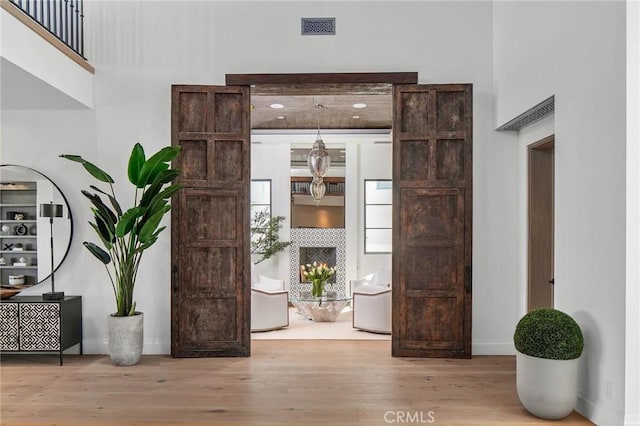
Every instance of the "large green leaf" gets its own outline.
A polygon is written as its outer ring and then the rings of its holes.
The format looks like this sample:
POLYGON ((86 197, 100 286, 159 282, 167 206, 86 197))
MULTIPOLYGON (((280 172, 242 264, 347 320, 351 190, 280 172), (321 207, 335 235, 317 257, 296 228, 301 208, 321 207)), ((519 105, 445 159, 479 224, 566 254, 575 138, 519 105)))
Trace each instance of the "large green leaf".
POLYGON ((97 224, 92 222, 88 222, 93 229, 100 238, 103 243, 107 249, 107 250, 111 250, 112 248, 112 242, 105 239, 103 235, 101 230, 99 229, 97 224))
POLYGON ((122 210, 120 205, 116 198, 110 194, 109 194, 97 187, 93 185, 90 185, 90 188, 98 192, 103 194, 109 198, 112 205, 118 216, 122 215, 122 210))
MULTIPOLYGON (((157 240, 157 236, 153 236, 149 238, 149 239, 146 243, 140 246, 136 249, 136 252, 141 252, 152 246, 157 240)), ((164 227, 163 227, 159 229, 164 229, 164 227)))
POLYGON ((140 173, 142 167, 145 162, 145 155, 144 150, 141 144, 136 143, 133 148, 129 159, 128 168, 128 173, 129 181, 133 184, 137 186, 138 181, 140 173))
POLYGON ((98 234, 103 242, 107 243, 105 242, 113 243, 115 239, 115 235, 113 225, 109 225, 105 223, 104 219, 98 214, 94 215, 95 222, 95 226, 96 224, 98 234))
POLYGON ((88 161, 77 155, 72 155, 64 154, 59 156, 61 157, 75 162, 81 163, 88 172, 95 178, 102 182, 109 183, 115 183, 112 177, 104 171, 92 163, 88 161))
POLYGON ((106 238, 110 241, 115 241, 115 228, 116 224, 112 222, 107 214, 94 207, 90 209, 94 215, 96 219, 96 225, 98 225, 98 219, 101 223, 99 224, 105 228, 105 232, 100 232, 99 236, 106 238))
POLYGON ((168 163, 178 155, 180 151, 180 146, 169 146, 163 148, 147 160, 145 162, 140 172, 138 180, 136 184, 138 188, 142 188, 153 181, 161 172, 168 169, 168 163))
POLYGON ((182 186, 181 184, 172 184, 174 185, 167 186, 163 191, 156 195, 152 201, 152 203, 156 201, 158 200, 156 199, 165 199, 167 200, 171 198, 173 194, 179 190, 182 186))
POLYGON ((158 163, 150 172, 148 176, 146 178, 146 185, 150 185, 159 175, 169 170, 169 164, 165 163, 158 163))
POLYGON ((147 207, 147 215, 150 216, 156 213, 162 207, 168 203, 167 199, 170 199, 173 194, 182 187, 178 184, 169 186, 155 196, 147 207))
MULTIPOLYGON (((149 207, 148 205, 143 216, 140 220, 137 225, 137 230, 138 236, 142 229, 146 224, 155 214, 159 212, 167 206, 168 202, 165 200, 160 200, 149 207)), ((170 209, 170 206, 167 207, 170 209)))
POLYGON ((152 236, 148 239, 146 243, 142 245, 135 251, 140 252, 141 252, 145 250, 154 244, 158 239, 159 235, 166 227, 162 226, 155 231, 152 236))
POLYGON ((99 195, 91 193, 85 190, 80 191, 85 197, 89 199, 96 208, 103 216, 106 222, 111 223, 115 225, 117 223, 118 219, 115 213, 107 206, 103 202, 99 195))
POLYGON ((135 224, 136 220, 144 214, 145 209, 138 207, 133 207, 123 214, 120 219, 116 227, 115 233, 118 238, 122 238, 132 230, 135 224))
POLYGON ((143 226, 139 233, 139 238, 140 242, 144 244, 151 239, 164 215, 164 214, 170 210, 170 206, 166 206, 162 209, 149 218, 143 226))
POLYGON ((152 183, 144 190, 143 195, 140 201, 140 206, 146 206, 150 204, 152 199, 159 193, 163 186, 163 185, 172 181, 179 175, 179 171, 174 169, 165 170, 158 174, 152 183))
POLYGON ((165 170, 154 177, 154 179, 150 182, 153 184, 158 183, 163 184, 168 183, 172 181, 179 176, 180 170, 176 169, 167 169, 169 170, 165 170))
POLYGON ((111 258, 109 254, 104 250, 102 248, 91 242, 83 242, 83 245, 97 258, 105 265, 111 262, 111 258))
POLYGON ((168 203, 168 201, 163 199, 158 199, 155 203, 149 206, 146 211, 144 220, 146 221, 152 217, 157 213, 166 207, 168 203))
POLYGON ((82 163, 85 161, 81 156, 77 155, 65 154, 63 154, 58 156, 75 162, 82 163))

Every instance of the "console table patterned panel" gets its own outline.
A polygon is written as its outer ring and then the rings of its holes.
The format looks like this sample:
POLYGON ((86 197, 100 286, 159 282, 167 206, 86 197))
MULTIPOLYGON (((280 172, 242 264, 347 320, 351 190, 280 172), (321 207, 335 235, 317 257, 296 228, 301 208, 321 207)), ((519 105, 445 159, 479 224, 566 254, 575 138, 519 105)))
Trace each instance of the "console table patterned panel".
POLYGON ((39 296, 19 296, 5 300, 0 303, 0 352, 58 352, 61 366, 63 362, 63 351, 77 344, 80 344, 80 353, 82 353, 82 309, 80 296, 68 296, 58 301, 45 301, 39 296))

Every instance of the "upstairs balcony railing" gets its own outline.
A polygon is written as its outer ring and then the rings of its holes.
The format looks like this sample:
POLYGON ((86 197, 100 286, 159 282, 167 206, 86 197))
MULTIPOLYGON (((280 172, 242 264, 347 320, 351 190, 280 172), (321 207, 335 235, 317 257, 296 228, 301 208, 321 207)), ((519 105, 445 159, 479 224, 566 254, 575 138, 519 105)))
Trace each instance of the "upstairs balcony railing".
POLYGON ((36 22, 77 53, 84 58, 83 13, 83 0, 8 0, 13 4, 23 11, 36 22))

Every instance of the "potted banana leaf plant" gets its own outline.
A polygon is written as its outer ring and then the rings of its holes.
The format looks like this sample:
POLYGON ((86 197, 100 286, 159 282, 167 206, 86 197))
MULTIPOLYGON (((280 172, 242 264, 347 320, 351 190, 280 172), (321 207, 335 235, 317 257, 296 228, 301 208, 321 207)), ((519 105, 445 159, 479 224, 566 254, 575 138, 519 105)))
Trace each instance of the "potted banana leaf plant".
POLYGON ((89 174, 99 182, 108 185, 108 189, 104 190, 92 184, 88 187, 93 191, 81 190, 82 194, 90 201, 93 220, 89 222, 102 244, 86 241, 82 244, 104 265, 112 285, 116 304, 116 312, 108 316, 109 342, 109 349, 112 361, 115 365, 132 365, 138 362, 142 353, 143 339, 143 313, 136 310, 136 303, 134 299, 134 290, 141 258, 144 252, 154 244, 165 227, 160 225, 162 219, 171 209, 169 202, 170 198, 181 186, 172 182, 177 178, 179 171, 170 167, 170 162, 180 153, 180 147, 174 146, 164 147, 147 159, 142 145, 136 143, 132 150, 128 163, 128 178, 133 187, 135 199, 132 207, 124 209, 114 190, 114 179, 101 168, 77 155, 63 154, 61 157, 81 164, 89 174))

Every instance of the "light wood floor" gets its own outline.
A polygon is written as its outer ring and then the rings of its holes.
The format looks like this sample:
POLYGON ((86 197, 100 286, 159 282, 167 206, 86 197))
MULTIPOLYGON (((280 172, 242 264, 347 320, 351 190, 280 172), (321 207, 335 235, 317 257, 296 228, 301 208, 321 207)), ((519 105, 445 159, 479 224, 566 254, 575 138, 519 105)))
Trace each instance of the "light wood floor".
MULTIPOLYGON (((129 367, 114 367, 107 356, 65 356, 65 366, 59 367, 55 355, 19 355, 3 356, 0 366, 1 392, 0 412, 2 425, 124 425, 137 424, 160 425, 288 424, 343 425, 427 424, 446 425, 533 425, 545 422, 527 414, 518 401, 515 383, 515 358, 510 356, 475 357, 471 360, 391 358, 389 341, 267 341, 252 341, 252 356, 248 358, 173 359, 168 356, 144 356, 140 364, 129 367)), ((570 417, 556 424, 591 424, 575 412, 570 417)))

